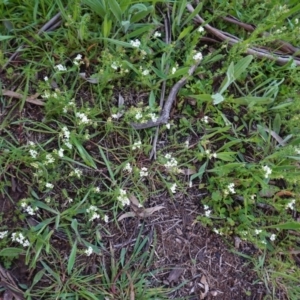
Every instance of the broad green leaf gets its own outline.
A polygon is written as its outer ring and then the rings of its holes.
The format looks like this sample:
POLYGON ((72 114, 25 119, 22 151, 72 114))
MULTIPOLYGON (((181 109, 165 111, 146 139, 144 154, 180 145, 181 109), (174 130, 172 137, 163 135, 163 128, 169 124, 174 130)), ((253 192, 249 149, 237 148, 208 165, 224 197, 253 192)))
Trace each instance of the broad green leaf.
POLYGON ((164 80, 168 79, 167 78, 167 77, 162 71, 158 69, 153 66, 150 68, 155 72, 158 77, 164 80))
POLYGON ((248 67, 253 59, 253 56, 251 55, 249 55, 243 58, 239 61, 238 61, 234 67, 234 75, 233 75, 237 80, 248 67))
POLYGON ((105 3, 105 1, 101 0, 96 0, 98 1, 92 0, 82 0, 81 2, 86 5, 90 7, 92 11, 99 15, 101 17, 102 17, 108 14, 107 9, 105 3))
POLYGON ((213 95, 211 95, 211 97, 213 100, 213 104, 216 105, 224 101, 225 98, 221 95, 223 94, 217 93, 213 95))
POLYGON ((76 240, 73 246, 68 260, 67 271, 68 275, 70 275, 73 269, 74 263, 75 263, 77 248, 77 242, 76 240))
POLYGON ((154 109, 155 105, 155 96, 153 90, 151 90, 149 98, 149 107, 153 109, 154 109))
POLYGON ((3 249, 0 252, 0 256, 15 257, 22 254, 26 254, 25 253, 24 249, 17 248, 11 247, 3 249))
POLYGON ((247 96, 243 96, 245 97, 235 98, 228 101, 229 102, 234 103, 242 105, 248 105, 252 107, 255 105, 258 105, 269 104, 273 102, 273 101, 274 100, 269 97, 259 97, 247 96))
POLYGON ((108 15, 106 14, 104 19, 102 23, 102 34, 104 38, 107 38, 110 34, 112 26, 112 20, 110 19, 108 19, 108 15))
POLYGON ((235 156, 234 158, 235 152, 223 152, 219 153, 218 151, 217 155, 217 159, 218 159, 225 161, 229 161, 231 162, 235 161, 235 156))
POLYGON ((46 270, 44 269, 43 269, 38 272, 36 274, 33 279, 33 281, 31 287, 31 288, 40 281, 44 274, 45 274, 46 270))
POLYGON ((122 12, 120 7, 117 1, 115 0, 109 0, 108 3, 109 6, 112 12, 118 21, 121 23, 122 19, 122 12))
POLYGON ((200 94, 198 95, 191 95, 187 96, 201 101, 207 102, 209 102, 213 101, 213 99, 211 95, 209 94, 200 94))
POLYGON ((44 202, 38 201, 34 201, 34 205, 36 205, 38 207, 53 213, 53 214, 57 215, 59 212, 51 208, 46 204, 44 202))
POLYGON ((154 10, 153 6, 149 6, 149 7, 145 9, 147 10, 143 10, 136 13, 131 17, 131 21, 132 23, 136 23, 143 19, 154 10))
POLYGON ((178 41, 182 39, 187 35, 193 30, 194 26, 189 26, 185 28, 180 34, 177 40, 178 40, 178 41))
POLYGON ((181 20, 183 14, 186 10, 187 0, 181 0, 181 4, 179 10, 176 15, 176 19, 178 27, 179 25, 180 27, 182 23, 181 20))

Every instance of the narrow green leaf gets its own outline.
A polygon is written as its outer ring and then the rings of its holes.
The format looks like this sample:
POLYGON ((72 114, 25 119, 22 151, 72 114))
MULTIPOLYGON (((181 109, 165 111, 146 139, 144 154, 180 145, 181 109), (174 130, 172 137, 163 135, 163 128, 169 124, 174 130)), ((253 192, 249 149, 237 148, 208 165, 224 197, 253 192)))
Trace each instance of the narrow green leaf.
POLYGON ((14 36, 6 36, 0 35, 0 41, 4 41, 5 40, 14 38, 14 36))
POLYGON ((55 272, 43 261, 41 261, 41 263, 48 273, 54 277, 56 281, 56 285, 61 285, 62 283, 59 275, 55 272))
POLYGON ((266 226, 263 228, 276 228, 288 230, 300 230, 300 223, 298 222, 285 222, 287 223, 278 224, 276 225, 266 226))
POLYGON ((34 205, 36 205, 38 207, 53 213, 53 214, 58 215, 56 214, 60 213, 55 210, 51 208, 46 204, 44 202, 38 201, 34 201, 34 205))
POLYGON ((280 114, 277 113, 274 119, 273 124, 273 131, 274 131, 278 134, 280 133, 281 125, 281 119, 280 114))
POLYGON ((72 248, 69 258, 67 267, 67 271, 68 275, 70 275, 73 269, 74 263, 75 263, 77 248, 77 242, 76 240, 72 248))
POLYGON ((199 169, 198 173, 192 175, 190 178, 191 181, 198 177, 201 180, 204 173, 206 169, 208 162, 206 161, 199 169))
POLYGON ((248 67, 253 59, 253 56, 251 55, 249 55, 243 58, 239 61, 238 61, 234 67, 234 74, 235 79, 238 79, 242 74, 248 67))
POLYGON ((104 161, 110 175, 112 181, 115 182, 114 173, 113 173, 111 168, 110 163, 108 160, 101 147, 99 145, 99 151, 103 160, 104 161))
POLYGON ((134 14, 131 18, 131 23, 136 23, 143 19, 149 14, 153 11, 154 11, 154 7, 153 6, 149 6, 146 10, 140 11, 134 14))
POLYGON ((183 30, 180 34, 177 40, 178 40, 178 41, 182 39, 187 35, 193 30, 194 26, 189 26, 184 29, 183 30))
POLYGON ((46 270, 44 269, 43 269, 39 271, 35 276, 32 283, 31 288, 40 281, 44 274, 45 274, 46 270))
POLYGON ((153 109, 154 109, 155 105, 155 97, 154 92, 152 89, 149 96, 149 107, 153 109))

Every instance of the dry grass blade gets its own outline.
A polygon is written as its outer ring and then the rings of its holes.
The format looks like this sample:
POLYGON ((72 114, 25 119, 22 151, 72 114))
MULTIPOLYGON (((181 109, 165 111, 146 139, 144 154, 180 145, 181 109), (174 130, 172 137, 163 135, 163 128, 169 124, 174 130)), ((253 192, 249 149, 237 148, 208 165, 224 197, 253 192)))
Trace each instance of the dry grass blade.
MULTIPOLYGON (((27 98, 26 99, 25 101, 29 103, 34 104, 40 106, 44 106, 45 104, 44 102, 38 99, 35 99, 40 95, 37 93, 27 98)), ((5 96, 6 96, 19 99, 23 99, 24 96, 22 94, 15 92, 7 90, 2 90, 2 95, 5 96)))

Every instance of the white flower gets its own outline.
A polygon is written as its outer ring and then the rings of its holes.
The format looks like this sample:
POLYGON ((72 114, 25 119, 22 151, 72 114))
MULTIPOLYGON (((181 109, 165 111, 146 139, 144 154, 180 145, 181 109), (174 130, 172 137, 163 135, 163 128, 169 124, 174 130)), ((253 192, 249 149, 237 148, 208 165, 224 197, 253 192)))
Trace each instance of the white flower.
POLYGON ((45 200, 46 203, 50 203, 51 202, 51 198, 50 197, 46 197, 45 200))
POLYGON ((9 231, 3 231, 1 232, 0 233, 0 239, 2 239, 7 236, 8 232, 9 231))
POLYGON ((27 240, 25 238, 22 233, 12 233, 12 241, 17 242, 24 246, 24 247, 28 247, 30 244, 31 243, 27 240))
POLYGON ((130 204, 130 200, 128 199, 126 191, 122 189, 120 189, 119 194, 119 196, 117 198, 118 201, 120 201, 122 206, 125 207, 123 206, 128 205, 130 204))
POLYGON ((167 160, 167 162, 163 165, 167 168, 176 168, 178 164, 177 160, 171 156, 172 155, 168 153, 168 154, 165 155, 165 157, 167 160))
POLYGON ((77 54, 77 55, 74 60, 78 60, 77 61, 82 59, 82 55, 81 54, 77 54))
POLYGON ((79 119, 79 124, 89 124, 90 122, 90 121, 84 113, 77 112, 76 114, 76 118, 77 116, 80 120, 79 119))
POLYGON ((272 172, 271 168, 268 166, 266 165, 262 167, 262 168, 265 173, 264 177, 267 178, 269 178, 269 176, 272 172))
POLYGON ((60 64, 58 65, 56 65, 55 68, 59 70, 57 71, 66 71, 67 70, 66 67, 60 64))
POLYGON ((148 73, 150 73, 148 69, 146 69, 142 71, 142 75, 146 76, 150 74, 148 73))
POLYGON ((141 42, 137 39, 133 40, 130 41, 131 46, 135 48, 139 48, 141 44, 141 42))
POLYGON ((297 17, 294 21, 296 25, 297 25, 299 21, 297 17))
POLYGON ((80 178, 82 175, 82 170, 81 170, 77 168, 75 168, 74 171, 74 175, 78 178, 80 178))
POLYGON ((261 243, 265 245, 266 245, 266 241, 264 240, 262 240, 261 243))
POLYGON ((86 210, 88 213, 97 211, 98 209, 96 206, 92 205, 86 210))
POLYGON ((93 191, 97 193, 100 193, 100 188, 99 187, 95 187, 94 189, 93 187, 93 191))
POLYGON ((287 204, 286 205, 286 209, 289 209, 294 210, 295 206, 295 199, 293 199, 287 204))
POLYGON ((48 164, 54 163, 55 161, 54 156, 53 158, 52 154, 47 154, 46 156, 46 160, 45 164, 47 165, 48 164))
POLYGON ((69 197, 67 199, 68 203, 72 203, 73 201, 73 199, 69 197))
POLYGON ((158 116, 154 113, 150 113, 149 116, 153 122, 156 122, 158 118, 158 116))
POLYGON ((27 206, 25 209, 25 213, 26 212, 30 215, 35 215, 35 211, 39 210, 38 209, 38 207, 35 207, 34 210, 31 206, 27 206))
POLYGON ((127 163, 126 164, 123 170, 124 171, 126 171, 130 173, 132 172, 132 167, 129 162, 127 163))
POLYGON ((234 183, 230 183, 227 187, 229 191, 231 194, 235 194, 234 183))
POLYGON ((70 131, 69 130, 65 125, 62 129, 62 133, 65 138, 68 139, 70 138, 70 131))
POLYGON ((170 125, 171 127, 170 123, 167 123, 166 126, 167 129, 170 129, 170 125))
POLYGON ((170 189, 173 194, 177 193, 176 192, 177 184, 175 183, 171 185, 170 189))
POLYGON ((141 168, 140 173, 140 177, 147 177, 148 175, 148 169, 146 167, 142 167, 144 168, 141 168))
POLYGON ((186 140, 184 144, 185 144, 185 148, 189 148, 189 140, 186 140))
POLYGON ((154 38, 161 37, 161 33, 157 31, 156 31, 153 36, 154 38))
POLYGON ((270 239, 272 241, 274 241, 276 239, 276 235, 275 234, 271 234, 270 239))
POLYGON ((93 252, 93 250, 91 246, 90 246, 84 251, 87 256, 90 256, 93 252))
POLYGON ((263 230, 255 229, 255 231, 254 231, 256 235, 260 234, 262 231, 263 230))
POLYGON ((209 206, 207 205, 205 205, 203 206, 204 210, 209 210, 209 206))
POLYGON ((72 145, 69 141, 65 140, 64 139, 64 144, 67 148, 72 149, 73 146, 72 145))
POLYGON ((113 62, 111 65, 111 69, 112 67, 115 71, 116 70, 119 68, 119 64, 118 66, 117 62, 113 62))
POLYGON ((42 98, 47 99, 52 95, 47 91, 46 90, 42 96, 42 98))
POLYGON ((177 69, 176 67, 172 67, 171 72, 172 75, 176 73, 177 69))
POLYGON ((49 79, 46 75, 44 78, 44 81, 46 81, 46 83, 49 79))
POLYGON ((214 228, 213 230, 216 234, 221 235, 222 235, 222 231, 221 233, 218 229, 214 228))
POLYGON ((205 215, 206 217, 210 217, 211 213, 211 210, 205 210, 205 215))
POLYGON ((134 143, 132 147, 132 150, 140 149, 142 144, 141 141, 138 141, 134 143))
POLYGON ((108 223, 109 221, 109 217, 106 215, 104 215, 103 219, 105 223, 108 223))
POLYGON ((197 61, 201 61, 203 58, 203 56, 201 52, 197 52, 193 57, 193 59, 197 61))
POLYGON ((205 117, 201 118, 201 122, 202 121, 207 124, 208 122, 209 124, 209 117, 207 116, 203 116, 205 117))
POLYGON ((61 157, 63 157, 64 156, 63 151, 64 153, 64 149, 60 148, 58 152, 58 156, 61 157))
POLYGON ((139 120, 140 119, 143 117, 142 113, 139 111, 138 111, 135 116, 135 119, 139 120))
POLYGON ((45 184, 46 188, 53 189, 54 185, 50 183, 47 183, 45 184))
POLYGON ((36 150, 30 149, 29 152, 31 156, 35 159, 37 157, 38 153, 36 150))
POLYGON ((196 30, 201 33, 202 32, 204 32, 204 27, 201 26, 196 30))
POLYGON ((93 216, 89 219, 89 221, 93 221, 93 220, 101 218, 100 217, 100 215, 95 212, 91 215, 93 216))

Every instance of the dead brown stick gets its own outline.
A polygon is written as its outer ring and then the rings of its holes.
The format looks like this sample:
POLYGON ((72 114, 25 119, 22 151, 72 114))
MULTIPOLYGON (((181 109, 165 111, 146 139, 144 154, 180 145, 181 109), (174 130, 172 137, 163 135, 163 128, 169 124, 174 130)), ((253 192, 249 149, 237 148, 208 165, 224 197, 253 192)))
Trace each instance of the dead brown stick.
MULTIPOLYGON (((291 56, 292 55, 284 55, 276 54, 276 52, 272 53, 264 49, 262 49, 258 47, 248 47, 245 52, 248 54, 251 54, 257 57, 261 58, 265 58, 276 61, 278 63, 282 65, 287 63, 292 59, 294 59, 295 64, 300 67, 300 58, 291 56)), ((197 22, 201 24, 205 24, 205 25, 202 26, 206 29, 205 30, 218 38, 222 41, 226 41, 231 46, 241 42, 241 40, 233 35, 230 34, 217 29, 208 24, 206 24, 205 23, 204 19, 203 19, 198 15, 197 14, 194 18, 197 22)), ((194 10, 193 6, 191 4, 187 4, 187 8, 191 14, 194 10)))
POLYGON ((188 79, 188 77, 192 75, 198 66, 200 62, 201 61, 199 61, 189 69, 188 76, 186 76, 179 80, 172 88, 167 99, 163 109, 160 117, 155 122, 153 121, 149 121, 145 123, 131 123, 131 126, 135 129, 144 129, 148 128, 155 127, 168 123, 170 112, 173 104, 175 100, 176 96, 180 89, 184 86, 188 79))

